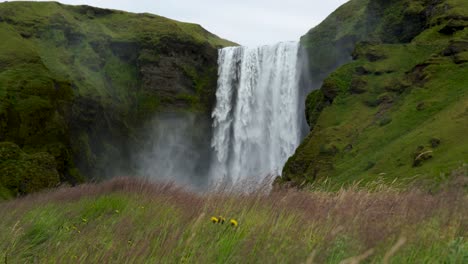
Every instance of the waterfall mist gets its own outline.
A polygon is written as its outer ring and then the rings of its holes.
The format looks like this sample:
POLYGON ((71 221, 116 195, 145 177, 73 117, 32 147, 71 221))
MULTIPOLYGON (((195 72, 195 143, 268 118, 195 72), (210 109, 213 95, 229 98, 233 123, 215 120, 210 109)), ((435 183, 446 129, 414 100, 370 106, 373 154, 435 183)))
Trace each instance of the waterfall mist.
POLYGON ((205 188, 208 184, 208 173, 210 165, 211 147, 210 149, 211 122, 210 118, 205 115, 190 113, 178 113, 163 113, 158 115, 147 128, 145 134, 147 135, 146 144, 139 150, 136 165, 138 174, 155 180, 166 181, 171 181, 198 189, 205 188))

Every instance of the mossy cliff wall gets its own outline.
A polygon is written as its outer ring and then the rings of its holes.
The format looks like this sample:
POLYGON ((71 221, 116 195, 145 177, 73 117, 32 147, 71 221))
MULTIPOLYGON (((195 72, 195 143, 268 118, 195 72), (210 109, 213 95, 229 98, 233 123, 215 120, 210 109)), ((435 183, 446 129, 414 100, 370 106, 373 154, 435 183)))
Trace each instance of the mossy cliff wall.
POLYGON ((336 11, 321 24, 304 36, 301 41, 309 54, 314 90, 307 98, 306 109, 307 118, 311 131, 285 166, 282 177, 278 182, 299 185, 314 183, 318 186, 324 183, 332 188, 338 188, 344 184, 379 182, 395 182, 405 184, 416 180, 433 184, 449 178, 453 170, 462 170, 465 175, 468 161, 468 139, 466 135, 468 120, 468 2, 460 0, 420 0, 416 1, 402 0, 387 1, 379 0, 351 0, 336 11))
POLYGON ((89 178, 104 177, 114 171, 130 172, 131 163, 125 162, 131 154, 130 146, 141 144, 138 130, 158 112, 197 112, 208 115, 215 99, 217 71, 217 48, 234 44, 208 32, 198 25, 183 23, 150 14, 134 14, 85 6, 68 6, 51 2, 0 2, 0 142, 10 150, 22 153, 16 158, 1 157, 0 170, 12 172, 2 176, 0 184, 10 189, 12 195, 28 192, 62 182, 74 184, 89 178), (51 173, 43 176, 44 183, 21 189, 15 182, 25 177, 35 178, 43 171, 38 158, 48 160, 44 164, 51 173), (39 166, 25 166, 31 163, 39 166), (44 178, 54 178, 51 182, 44 178))

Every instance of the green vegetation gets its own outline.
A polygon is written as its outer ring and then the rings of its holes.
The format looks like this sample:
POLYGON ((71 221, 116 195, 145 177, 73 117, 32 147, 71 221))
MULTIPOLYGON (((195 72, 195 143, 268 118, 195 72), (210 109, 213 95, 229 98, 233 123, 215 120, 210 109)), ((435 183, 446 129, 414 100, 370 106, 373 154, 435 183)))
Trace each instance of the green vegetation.
POLYGON ((289 182, 295 185, 315 182, 314 186, 324 183, 332 189, 358 182, 363 185, 374 181, 391 183, 397 178, 400 183, 424 182, 431 187, 449 179, 452 171, 459 168, 467 175, 466 164, 468 160, 468 139, 465 135, 468 122, 468 66, 465 54, 468 50, 468 10, 466 1, 394 1, 384 3, 376 0, 364 1, 354 0, 339 9, 322 24, 308 33, 302 41, 311 54, 312 74, 324 74, 334 69, 330 63, 343 63, 347 61, 336 62, 334 58, 314 58, 315 54, 324 54, 317 45, 316 38, 323 42, 337 43, 334 51, 344 58, 353 55, 353 61, 348 62, 326 77, 321 85, 321 89, 310 94, 307 100, 307 114, 311 132, 288 162, 283 172, 283 178, 278 182, 289 182), (352 39, 351 46, 343 48, 341 39, 352 39), (322 38, 323 32, 328 32, 327 39, 322 38), (319 73, 315 67, 324 66, 319 73), (360 27, 361 23, 367 23, 368 27, 360 27), (329 31, 332 27, 337 27, 335 31, 329 31))
POLYGON ((97 185, 84 185, 79 187, 62 189, 0 204, 2 219, 0 223, 0 258, 8 263, 40 262, 55 263, 69 262, 162 263, 339 263, 344 260, 350 261, 359 259, 371 263, 466 263, 468 256, 466 195, 458 189, 449 188, 438 194, 430 195, 417 191, 397 192, 388 187, 372 192, 351 188, 337 193, 279 192, 252 195, 230 194, 218 194, 197 195, 169 186, 128 179, 117 179, 97 185), (214 216, 218 219, 226 218, 224 223, 212 223, 214 216), (238 225, 231 224, 231 219, 235 219, 238 225))
POLYGON ((24 153, 16 144, 8 142, 2 142, 0 146, 0 199, 5 199, 11 196, 16 196, 20 194, 25 194, 34 192, 46 188, 56 187, 59 183, 59 175, 57 171, 54 157, 45 152, 32 154, 30 155, 24 153), (6 187, 9 191, 5 190, 6 187))
MULTIPOLYGON (((53 156, 61 182, 76 184, 87 178, 104 177, 110 163, 120 164, 129 154, 128 145, 138 144, 138 130, 158 111, 196 111, 208 114, 212 107, 216 86, 216 77, 217 48, 235 44, 215 36, 198 25, 184 23, 149 14, 135 14, 86 6, 69 6, 51 2, 0 2, 0 142, 14 142, 27 154, 46 152, 53 156)), ((16 166, 9 162, 9 166, 19 173, 26 173, 26 162, 16 166)), ((19 179, 2 177, 7 182, 19 179)), ((5 186, 11 188, 1 181, 1 194, 5 186)))

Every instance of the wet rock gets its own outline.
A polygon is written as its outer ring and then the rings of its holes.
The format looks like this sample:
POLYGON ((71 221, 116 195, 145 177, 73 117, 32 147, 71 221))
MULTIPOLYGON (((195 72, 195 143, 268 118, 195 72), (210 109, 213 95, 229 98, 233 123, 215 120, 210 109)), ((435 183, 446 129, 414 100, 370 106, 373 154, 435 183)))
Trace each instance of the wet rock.
POLYGON ((345 152, 349 152, 353 149, 353 145, 352 144, 348 144, 344 149, 345 152))
POLYGON ((417 104, 416 109, 418 111, 423 111, 432 107, 438 103, 435 101, 422 101, 417 104))
POLYGON ((83 6, 78 6, 77 9, 79 13, 86 15, 90 18, 99 17, 101 17, 113 14, 115 11, 108 9, 104 9, 90 6, 86 5, 81 5, 83 6))
POLYGON ((28 39, 32 37, 32 34, 29 32, 21 32, 20 34, 23 38, 28 39))
POLYGON ((465 53, 462 53, 455 55, 453 60, 455 64, 460 64, 468 62, 468 52, 463 52, 465 53))
POLYGON ((326 99, 330 102, 332 102, 337 95, 339 94, 340 90, 337 84, 331 80, 330 79, 326 79, 323 84, 321 88, 322 92, 326 99))
POLYGON ((389 104, 393 103, 394 99, 394 96, 392 94, 388 93, 384 93, 384 94, 379 95, 378 99, 377 97, 377 102, 379 105, 382 104, 389 104))
POLYGON ((465 51, 468 51, 468 41, 463 41, 457 40, 459 41, 451 41, 448 47, 441 52, 441 55, 446 56, 453 56, 457 54, 461 53, 465 51))
POLYGON ((321 145, 320 146, 320 154, 334 156, 338 154, 339 153, 339 149, 333 144, 327 145, 323 144, 321 145))
POLYGON ((468 21, 467 21, 463 19, 452 19, 441 29, 438 32, 446 35, 451 35, 458 31, 460 31, 464 29, 464 28, 468 26, 468 21))
POLYGON ((413 167, 415 167, 422 166, 422 165, 424 162, 433 158, 433 150, 429 148, 427 148, 423 146, 419 146, 416 150, 413 155, 413 167))
POLYGON ((349 91, 353 94, 361 94, 366 92, 367 91, 366 87, 368 82, 361 78, 353 78, 353 79, 349 88, 349 91))
POLYGON ((441 144, 441 140, 438 138, 432 138, 430 141, 430 143, 432 147, 432 148, 436 148, 441 144))
POLYGON ((424 84, 427 80, 427 74, 425 71, 425 69, 431 64, 427 63, 423 63, 416 65, 409 73, 408 71, 408 76, 410 79, 411 83, 413 83, 420 86, 424 85, 424 84))
POLYGON ((318 119, 322 111, 328 104, 326 100, 322 91, 323 90, 315 90, 310 93, 307 97, 306 104, 306 119, 308 124, 310 128, 310 130, 313 130, 318 119))
POLYGON ((416 107, 417 111, 424 111, 422 110, 426 109, 426 103, 424 102, 420 102, 416 107))
POLYGON ((389 124, 393 121, 391 117, 387 116, 382 117, 379 121, 379 126, 385 126, 389 124))
POLYGON ((410 84, 409 84, 405 81, 394 79, 392 81, 385 85, 384 89, 387 91, 392 92, 394 92, 400 94, 410 87, 410 84))
POLYGON ((365 59, 371 62, 373 62, 381 60, 388 58, 387 57, 382 51, 375 47, 379 43, 366 42, 362 42, 358 44, 357 44, 352 54, 353 58, 353 59, 357 60, 358 59, 365 59))
POLYGON ((360 66, 356 68, 356 74, 361 75, 368 75, 372 73, 371 71, 364 66, 360 66))

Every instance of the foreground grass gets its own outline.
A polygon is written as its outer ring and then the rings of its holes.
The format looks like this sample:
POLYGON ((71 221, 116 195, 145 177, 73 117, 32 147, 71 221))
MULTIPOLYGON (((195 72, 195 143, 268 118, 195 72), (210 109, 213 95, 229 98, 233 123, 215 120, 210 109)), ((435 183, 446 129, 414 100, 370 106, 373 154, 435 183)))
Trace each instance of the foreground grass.
POLYGON ((156 184, 134 179, 117 179, 102 184, 60 189, 49 193, 35 195, 12 201, 0 203, 0 259, 6 263, 211 263, 339 263, 357 263, 364 260, 371 263, 465 263, 468 259, 467 222, 468 210, 466 206, 468 198, 462 189, 450 188, 432 195, 415 190, 399 192, 386 188, 375 192, 354 189, 344 190, 335 193, 319 192, 279 191, 274 193, 240 194, 231 193, 200 195, 188 192, 171 185, 156 184), (229 221, 232 217, 240 223, 236 229, 228 224, 214 224, 209 221, 212 216, 224 216, 229 221))

